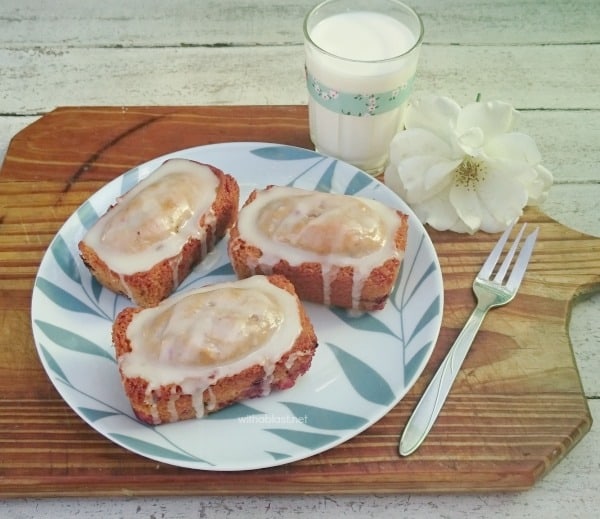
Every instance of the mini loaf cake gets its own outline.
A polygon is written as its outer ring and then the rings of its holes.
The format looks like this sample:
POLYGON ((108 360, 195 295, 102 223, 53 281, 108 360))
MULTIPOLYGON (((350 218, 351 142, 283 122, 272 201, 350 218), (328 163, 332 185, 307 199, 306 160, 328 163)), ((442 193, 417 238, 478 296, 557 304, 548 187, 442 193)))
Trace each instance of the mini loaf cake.
POLYGON ((153 306, 171 294, 181 282, 226 233, 236 219, 239 202, 239 187, 235 179, 215 167, 184 159, 170 159, 120 198, 94 225, 79 243, 79 250, 83 261, 100 283, 113 291, 124 294, 137 304, 144 307, 153 306))
POLYGON ((228 251, 232 265, 238 277, 244 278, 257 274, 282 274, 293 282, 300 299, 363 311, 369 311, 383 308, 395 283, 406 245, 408 229, 408 216, 377 201, 353 196, 310 191, 289 187, 270 186, 265 189, 253 191, 239 213, 237 222, 231 230, 228 251))
POLYGON ((152 308, 127 308, 121 311, 114 322, 112 336, 124 389, 138 418, 152 425, 201 417, 241 400, 266 395, 273 389, 287 389, 294 385, 297 378, 309 369, 317 344, 313 327, 290 282, 282 276, 256 276, 248 279, 212 285, 176 294, 152 308))

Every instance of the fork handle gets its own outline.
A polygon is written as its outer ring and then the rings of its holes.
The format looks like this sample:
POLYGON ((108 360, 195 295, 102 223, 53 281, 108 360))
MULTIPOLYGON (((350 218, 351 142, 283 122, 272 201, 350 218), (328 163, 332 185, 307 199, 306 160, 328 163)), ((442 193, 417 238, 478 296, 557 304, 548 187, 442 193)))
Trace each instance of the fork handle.
POLYGON ((449 393, 455 379, 489 308, 483 305, 478 305, 474 310, 429 384, 408 422, 400 439, 399 450, 400 455, 406 456, 414 452, 421 444, 427 436, 438 416, 449 393))

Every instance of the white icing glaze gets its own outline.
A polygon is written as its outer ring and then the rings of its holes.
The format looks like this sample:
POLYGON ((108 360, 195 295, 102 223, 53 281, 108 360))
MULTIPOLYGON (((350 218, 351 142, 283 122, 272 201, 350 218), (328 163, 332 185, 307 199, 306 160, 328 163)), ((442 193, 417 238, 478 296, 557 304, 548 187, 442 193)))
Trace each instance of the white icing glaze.
POLYGON ((261 250, 262 254, 256 265, 248 265, 253 272, 260 267, 262 272, 271 272, 271 267, 283 259, 293 267, 308 262, 320 263, 323 283, 323 300, 325 304, 330 304, 331 284, 342 267, 353 267, 353 284, 352 291, 353 307, 358 304, 364 283, 374 268, 391 258, 403 259, 404 251, 396 250, 395 235, 402 221, 396 211, 375 200, 354 196, 309 191, 291 187, 275 186, 258 192, 254 201, 241 209, 237 225, 241 239, 261 250))
MULTIPOLYGON (((145 309, 134 315, 126 333, 133 350, 119 358, 121 372, 128 377, 142 377, 148 381, 147 402, 153 403, 152 391, 163 385, 178 384, 185 394, 191 394, 197 417, 204 415, 203 393, 218 380, 236 374, 253 365, 261 365, 265 373, 262 389, 263 395, 269 392, 275 365, 292 346, 302 330, 295 296, 271 284, 265 276, 255 276, 247 279, 207 286, 172 296, 155 307, 145 309)), ((215 398, 211 391, 208 395, 207 411, 215 408, 215 398)), ((175 408, 170 411, 176 417, 175 408)))
POLYGON ((117 200, 116 205, 106 212, 87 233, 83 241, 98 254, 111 270, 122 276, 146 271, 164 259, 176 256, 191 237, 203 240, 207 229, 215 224, 216 217, 211 210, 220 180, 207 165, 184 159, 172 159, 166 161, 157 169, 117 200), (204 216, 204 225, 200 227, 199 222, 204 216))

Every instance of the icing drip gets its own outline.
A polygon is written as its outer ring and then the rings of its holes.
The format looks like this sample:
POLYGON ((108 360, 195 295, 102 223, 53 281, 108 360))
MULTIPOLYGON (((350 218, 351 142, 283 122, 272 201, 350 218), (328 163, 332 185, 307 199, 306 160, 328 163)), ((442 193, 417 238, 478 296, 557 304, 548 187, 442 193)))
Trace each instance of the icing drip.
POLYGON ((335 280, 339 270, 338 266, 333 265, 328 268, 322 268, 323 292, 323 303, 327 305, 331 304, 331 283, 335 280))
POLYGON ((274 373, 276 365, 276 362, 269 359, 263 367, 264 371, 264 375, 262 380, 261 389, 261 396, 266 396, 270 394, 271 390, 271 385, 274 377, 274 373))
POLYGON ((168 413, 171 420, 175 419, 177 416, 176 402, 178 397, 176 390, 172 387, 171 394, 171 398, 169 399, 167 407, 168 407, 168 413))
POLYGON ((286 360, 285 365, 286 370, 290 370, 298 359, 303 357, 309 355, 309 354, 303 351, 299 351, 301 352, 294 352, 288 356, 286 360))
POLYGON ((154 395, 151 391, 146 391, 146 399, 149 403, 152 420, 153 423, 156 424, 160 423, 160 417, 154 395))
MULTIPOLYGON (((209 401, 207 405, 206 406, 207 411, 213 411, 216 407, 216 398, 214 393, 211 387, 209 386, 206 391, 208 393, 209 401)), ((202 403, 203 407, 205 406, 202 403)))

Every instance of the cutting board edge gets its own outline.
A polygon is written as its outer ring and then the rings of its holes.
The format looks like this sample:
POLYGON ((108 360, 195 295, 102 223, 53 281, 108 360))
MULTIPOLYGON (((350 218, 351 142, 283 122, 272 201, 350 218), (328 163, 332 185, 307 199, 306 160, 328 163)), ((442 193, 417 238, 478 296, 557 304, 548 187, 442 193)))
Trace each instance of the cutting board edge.
MULTIPOLYGON (((589 425, 585 430, 580 429, 577 441, 572 444, 566 452, 556 458, 554 462, 546 467, 541 469, 540 473, 529 482, 521 487, 512 486, 505 490, 526 490, 535 484, 538 479, 547 473, 558 463, 563 459, 567 452, 574 448, 590 429, 592 425, 592 418, 585 395, 582 390, 582 396, 585 403, 590 420, 589 425)), ((575 288, 573 300, 569 301, 570 309, 583 298, 590 296, 596 293, 600 286, 600 280, 596 279, 592 282, 584 283, 575 288)), ((69 489, 68 493, 63 494, 57 493, 56 484, 57 478, 49 478, 49 481, 54 485, 52 489, 48 489, 46 496, 57 495, 73 496, 90 495, 88 484, 94 483, 93 479, 87 478, 87 484, 76 489, 73 494, 69 489)), ((141 489, 134 490, 125 488, 111 490, 108 494, 104 492, 98 495, 157 495, 157 489, 151 489, 148 491, 141 489)), ((101 110, 103 111, 112 109, 121 111, 124 107, 58 107, 45 115, 59 113, 65 111, 75 111, 83 109, 101 110)), ((381 493, 416 492, 427 492, 431 491, 448 492, 456 492, 461 490, 448 490, 448 488, 443 488, 436 490, 424 490, 414 489, 400 490, 393 488, 388 491, 386 486, 386 490, 380 489, 381 493)), ((552 222, 580 235, 594 239, 598 238, 572 229, 539 210, 540 215, 546 218, 552 222)), ((487 490, 483 488, 479 489, 476 486, 468 487, 468 491, 484 492, 487 491, 500 491, 504 489, 497 486, 491 487, 487 490)), ((24 132, 30 127, 42 122, 45 117, 44 115, 17 133, 10 142, 12 144, 13 140, 24 132)), ((32 483, 33 480, 29 478, 23 478, 19 484, 26 485, 32 483)), ((297 493, 305 493, 314 494, 323 492, 322 488, 307 492, 304 490, 297 493)), ((332 491, 331 493, 340 493, 356 494, 357 490, 353 489, 349 491, 332 491)), ((216 109, 229 109, 237 107, 225 106, 220 107, 214 106, 209 106, 205 108, 216 109)), ((240 495, 239 489, 236 491, 232 490, 222 495, 240 495)), ((280 107, 288 107, 295 110, 301 105, 280 105, 280 107)), ((248 492, 248 494, 257 495, 261 493, 254 488, 248 492)), ((13 494, 3 492, 2 487, 0 483, 0 494, 9 497, 13 494)), ((130 107, 135 108, 154 110, 161 107, 141 107, 130 107)), ((171 491, 163 495, 192 495, 190 494, 175 494, 171 491)), ((29 494, 14 494, 15 497, 26 495, 31 496, 36 494, 27 493, 29 494)), ((68 486, 68 480, 72 483, 71 478, 65 478, 65 482, 64 486, 68 486)), ((573 351, 568 332, 567 333, 571 350, 573 351)), ((35 481, 44 485, 40 478, 35 481)), ((195 495, 208 495, 208 493, 192 494, 195 495)), ((7 150, 7 156, 11 147, 10 143, 7 150)), ((265 107, 261 106, 260 108, 270 109, 274 107, 265 107)), ((0 174, 4 166, 4 160, 1 168, 0 166, 0 174)), ((177 109, 177 107, 165 107, 164 108, 177 109)), ((61 488, 60 491, 67 491, 66 488, 61 488)), ((285 489, 282 489, 281 493, 287 493, 285 489)), ((180 107, 183 110, 190 107, 180 107)), ((0 176, 0 183, 4 179, 0 176)), ((240 106, 236 108, 249 108, 240 106)), ((278 488, 275 493, 280 493, 278 488)), ((372 490, 365 490, 371 493, 372 490)), ((269 490, 269 494, 273 493, 269 490)))

